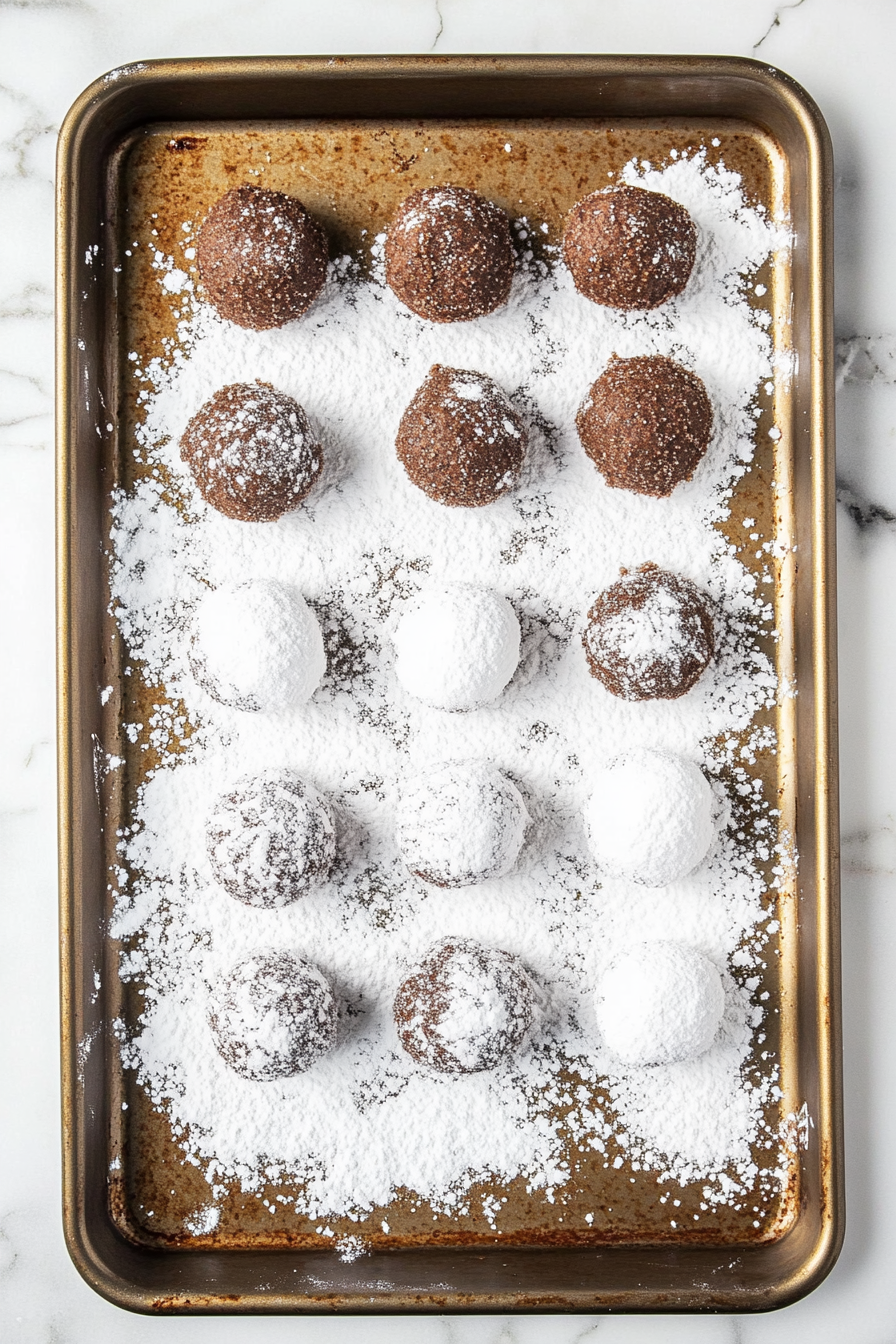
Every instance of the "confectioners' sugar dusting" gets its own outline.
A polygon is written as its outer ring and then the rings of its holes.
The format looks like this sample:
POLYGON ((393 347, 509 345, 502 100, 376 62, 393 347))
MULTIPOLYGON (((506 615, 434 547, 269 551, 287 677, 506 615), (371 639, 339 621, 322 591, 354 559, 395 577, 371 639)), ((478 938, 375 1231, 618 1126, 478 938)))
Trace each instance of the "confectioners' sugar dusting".
POLYGON ((224 584, 202 598, 190 623, 189 662, 192 674, 216 700, 245 712, 275 713, 308 700, 324 675, 326 662, 323 640, 317 620, 300 593, 286 584, 260 577, 232 585, 224 584))
MULTIPOLYGON (((172 357, 137 370, 145 415, 135 451, 150 471, 114 502, 111 542, 113 608, 133 666, 167 693, 149 726, 125 725, 163 755, 141 789, 134 825, 122 835, 113 935, 122 940, 121 976, 141 981, 146 1008, 132 1034, 121 1028, 123 1056, 220 1198, 233 1180, 252 1191, 280 1181, 298 1211, 316 1217, 359 1216, 405 1187, 438 1208, 469 1213, 473 1182, 517 1177, 552 1201, 570 1179, 570 1146, 611 1158, 611 1148, 667 1181, 703 1180, 705 1203, 736 1202, 760 1181, 753 1145, 780 1139, 764 1128, 777 1083, 774 1060, 760 1074, 745 1067, 764 1020, 754 973, 775 931, 755 853, 727 829, 697 871, 661 890, 597 876, 581 820, 595 770, 630 747, 647 744, 718 769, 726 740, 751 755, 773 741, 751 722, 776 697, 776 673, 756 641, 773 619, 770 605, 715 524, 753 453, 755 388, 772 374, 772 342, 744 296, 746 279, 786 238, 743 200, 737 176, 695 154, 658 171, 629 166, 625 179, 666 193, 689 209, 699 228, 696 268, 684 293, 659 311, 623 314, 585 301, 562 266, 523 265, 505 308, 474 322, 432 326, 411 315, 382 283, 381 256, 369 280, 343 259, 304 320, 257 333, 224 323, 209 306, 187 301, 172 357), (583 396, 611 355, 667 354, 700 374, 714 407, 714 438, 693 477, 664 501, 607 488, 577 442, 573 420, 583 396), (176 444, 190 418, 221 385, 261 378, 305 407, 324 459, 320 479, 302 507, 274 523, 242 524, 207 508, 181 465, 176 444), (391 1008, 397 987, 437 941, 461 936, 517 956, 544 1000, 518 1055, 490 1071, 447 1077, 416 1063, 400 1048, 391 1008), (529 446, 521 484, 485 509, 442 508, 412 486, 395 456, 394 437, 402 412, 434 362, 488 374, 506 391, 529 431, 529 446), (692 690, 678 700, 623 701, 590 676, 580 640, 584 615, 601 589, 646 560, 688 578, 710 596, 717 614, 715 658, 692 690), (191 672, 191 635, 202 598, 252 580, 280 583, 306 598, 322 629, 328 669, 310 700, 253 714, 218 701, 191 672), (334 810, 337 853, 332 875, 284 908, 256 909, 235 900, 213 879, 204 830, 215 801, 244 776, 289 769, 322 792, 334 810), (395 838, 395 808, 405 778, 446 761, 489 761, 517 784, 533 823, 512 872, 466 889, 428 888, 402 864, 395 838), (674 940, 700 951, 721 973, 726 1009, 712 1044, 698 1058, 654 1067, 622 1066, 600 1038, 594 996, 613 960, 646 940, 674 940), (206 1017, 217 987, 252 952, 295 954, 321 970, 338 999, 337 1045, 299 1075, 258 1082, 238 1075, 216 1050, 206 1017), (521 628, 519 663, 504 692, 469 712, 447 713, 406 692, 396 676, 393 637, 420 592, 472 580, 508 598, 521 628)), ((738 806, 759 817, 774 851, 775 816, 741 769, 738 806)), ((477 1205, 500 1232, 500 1202, 477 1205)), ((177 259, 158 258, 163 282, 177 259)))

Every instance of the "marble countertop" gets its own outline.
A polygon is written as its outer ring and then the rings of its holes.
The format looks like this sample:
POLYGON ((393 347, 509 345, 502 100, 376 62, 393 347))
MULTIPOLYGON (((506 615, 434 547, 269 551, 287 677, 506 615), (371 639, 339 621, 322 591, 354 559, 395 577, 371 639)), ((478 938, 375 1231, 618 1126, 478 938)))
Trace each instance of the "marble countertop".
POLYGON ((167 1344, 204 1340, 465 1344, 570 1344, 574 1341, 708 1341, 875 1344, 896 1338, 896 1218, 896 1046, 896 979, 889 959, 896 954, 896 720, 891 678, 896 647, 896 336, 896 174, 893 170, 895 4, 886 0, 695 0, 416 0, 177 0, 0 0, 0 164, 2 199, 0 262, 0 687, 0 1079, 0 1337, 11 1344, 165 1340, 167 1344), (836 158, 839 548, 843 842, 843 919, 848 1228, 842 1257, 826 1282, 803 1302, 768 1316, 158 1320, 133 1316, 103 1302, 81 1281, 65 1254, 60 1219, 53 651, 53 175, 56 132, 67 108, 83 87, 104 70, 145 57, 271 53, 691 51, 759 56, 795 76, 818 101, 832 131, 836 158))

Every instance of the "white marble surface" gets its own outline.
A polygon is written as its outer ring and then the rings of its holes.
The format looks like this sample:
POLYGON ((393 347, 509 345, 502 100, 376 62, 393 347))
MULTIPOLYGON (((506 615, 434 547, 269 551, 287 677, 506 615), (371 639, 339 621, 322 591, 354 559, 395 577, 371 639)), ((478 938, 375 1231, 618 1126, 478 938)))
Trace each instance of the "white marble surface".
POLYGON ((569 1344, 573 1341, 716 1341, 887 1344, 896 1339, 896 1095, 896 975, 896 707, 894 701, 896 554, 896 176, 894 163, 896 4, 891 0, 800 0, 777 7, 770 0, 310 0, 0 0, 0 640, 0 1180, 0 1337, 4 1341, 267 1341, 465 1344, 569 1344), (844 870, 843 913, 849 1223, 844 1253, 829 1279, 806 1301, 765 1317, 265 1319, 145 1319, 106 1305, 81 1282, 65 1255, 59 1217, 56 919, 53 723, 52 205, 55 134, 65 110, 83 86, 109 68, 140 58, 195 54, 430 51, 636 51, 757 54, 798 78, 819 102, 833 133, 837 166, 837 321, 842 385, 839 402, 840 552, 844 870))

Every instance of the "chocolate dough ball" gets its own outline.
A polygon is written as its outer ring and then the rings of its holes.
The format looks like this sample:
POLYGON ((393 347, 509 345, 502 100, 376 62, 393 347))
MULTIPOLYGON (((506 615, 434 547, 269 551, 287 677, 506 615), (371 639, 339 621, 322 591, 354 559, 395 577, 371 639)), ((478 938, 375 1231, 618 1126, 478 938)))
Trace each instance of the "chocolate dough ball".
POLYGON ((514 268, 514 257, 508 220, 503 210, 474 191, 461 187, 442 186, 418 189, 402 202, 389 228, 385 246, 386 280, 400 301, 418 315, 432 322, 468 321, 494 311, 508 300, 514 268))
POLYGON ((242 521, 273 521, 297 507, 310 491, 322 468, 322 455, 303 407, 265 382, 234 384, 219 389, 190 420, 180 441, 180 457, 187 464, 204 499, 225 516, 242 521))
POLYGON ((667 357, 644 356, 626 359, 614 359, 592 386, 577 414, 576 425, 582 445, 610 486, 658 497, 667 497, 679 483, 690 478, 706 451, 712 433, 713 413, 704 385, 697 375, 667 357))
POLYGON ((696 255, 696 227, 686 208, 664 195, 627 184, 595 191, 574 206, 567 217, 563 240, 563 256, 579 292, 594 302, 619 309, 638 310, 653 309, 683 291, 689 279, 696 255))
POLYGON ((214 876, 231 896, 250 906, 267 909, 285 907, 307 893, 311 888, 329 875, 335 858, 335 832, 333 815, 329 803, 317 790, 292 771, 271 769, 239 781, 233 789, 218 799, 206 825, 207 850, 214 876))
POLYGON ((675 699, 692 689, 714 654, 714 631, 709 598, 688 580, 649 564, 623 577, 601 593, 589 611, 582 639, 590 671, 613 694, 626 700, 675 699))
POLYGON ((243 1077, 255 1081, 269 1081, 303 1072, 335 1045, 337 1026, 337 1006, 330 985, 318 968, 290 952, 275 950, 254 953, 238 963, 228 975, 211 988, 208 1021, 216 1047, 227 1064, 243 1077))
POLYGON ((490 378, 478 372, 434 365, 402 416, 396 440, 397 454, 411 481, 436 502, 450 506, 474 507, 493 502, 518 482, 528 442, 527 430, 503 390, 490 378))
POLYGON ((247 185, 231 189, 212 206, 201 227, 197 243, 199 271, 210 300, 222 317, 252 331, 279 327, 301 316, 322 290, 326 277, 328 244, 322 228, 300 201, 284 193, 247 185))
POLYGON ((495 1067, 519 1049, 535 1018, 538 993, 518 958, 506 952, 482 946, 471 939, 449 938, 434 946, 398 990, 394 1004, 394 1018, 402 1046, 416 1062, 448 1074, 470 1074, 495 1067))

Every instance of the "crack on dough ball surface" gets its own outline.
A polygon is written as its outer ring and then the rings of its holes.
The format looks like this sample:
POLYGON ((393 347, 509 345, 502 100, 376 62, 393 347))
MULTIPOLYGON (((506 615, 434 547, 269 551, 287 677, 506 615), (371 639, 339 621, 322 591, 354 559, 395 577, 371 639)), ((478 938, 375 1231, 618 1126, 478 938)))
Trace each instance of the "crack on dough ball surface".
POLYGON ((689 580, 647 563, 603 591, 588 612, 582 639, 590 672, 613 694, 629 701, 679 698, 694 686, 712 659, 716 647, 710 599, 689 580))
POLYGON ((207 852, 215 878, 231 896, 250 906, 267 909, 283 908, 298 899, 330 874, 336 854, 334 817, 330 805, 320 793, 291 770, 270 770, 240 780, 232 789, 218 799, 206 825, 207 852))
POLYGON ((474 1073, 494 1068, 517 1053, 534 1023, 540 995, 518 957, 504 951, 484 946, 471 939, 449 938, 434 946, 398 989, 394 1004, 394 1020, 403 1049, 418 1063, 444 1073, 474 1073))
POLYGON ((696 374, 664 356, 641 356, 628 359, 614 358, 592 386, 576 415, 576 428, 583 447, 609 486, 655 497, 667 497, 678 484, 690 479, 706 452, 712 434, 713 412, 703 383, 696 374))
POLYGON ((249 712, 276 713, 308 700, 316 689, 327 667, 321 630, 316 616, 296 589, 272 580, 253 580, 235 587, 225 586, 206 595, 195 614, 189 658, 191 670, 198 683, 218 702, 249 712))
POLYGON ((663 194, 624 184, 595 191, 576 204, 567 217, 562 244, 563 256, 578 291, 593 302, 622 310, 649 310, 657 307, 685 290, 696 256, 697 232, 693 219, 684 207, 663 194))
POLYGON ((515 262, 507 215, 499 207, 476 192, 463 187, 435 186, 419 189, 406 198, 399 207, 388 230, 385 245, 386 280, 398 299, 420 317, 438 323, 469 321, 494 311, 508 302, 515 262))
POLYGON ((211 207, 197 237, 197 253, 200 275, 209 299, 222 317, 250 330, 264 330, 279 327, 303 315, 322 290, 327 276, 328 244, 322 227, 299 200, 281 192, 245 185, 231 189, 211 207))
POLYGON ((657 1065, 684 1061, 705 1053, 714 1042, 725 1008, 725 994, 719 972, 710 960, 693 948, 669 940, 641 943, 617 958, 603 975, 596 997, 597 1022, 605 1046, 619 1059, 630 1066, 657 1065))
POLYGON ((714 801, 711 787, 701 770, 687 758, 646 748, 635 748, 623 754, 594 774, 593 791, 585 809, 584 817, 590 849, 601 870, 609 876, 627 879, 651 887, 663 887, 692 873, 704 860, 715 838, 714 801))
POLYGON ((337 1004, 327 979, 317 967, 293 953, 272 950, 252 953, 212 986, 209 1000, 208 1021, 216 1047, 228 1066, 243 1077, 253 1081, 270 1081, 304 1072, 335 1045, 337 1029, 337 1004))
POLYGON ((438 708, 455 711, 470 710, 496 699, 511 680, 520 659, 520 625, 510 601, 493 590, 470 584, 455 584, 425 589, 400 618, 394 636, 397 678, 409 694, 438 708))
POLYGON ((504 391, 485 374, 435 364, 403 413, 396 439, 396 452, 411 482, 437 503, 449 506, 476 507, 494 502, 519 482, 528 441, 526 428, 504 391))
POLYGON ((267 383, 258 382, 229 385, 218 390, 189 421, 180 442, 180 453, 206 502, 226 516, 241 521, 273 521, 297 507, 311 490, 322 468, 322 453, 303 407, 267 383))
POLYGON ((471 886, 508 873, 517 861, 530 819, 521 794, 512 781, 488 762, 453 762, 430 767, 402 785, 395 836, 407 868, 426 881, 445 888, 471 886))

